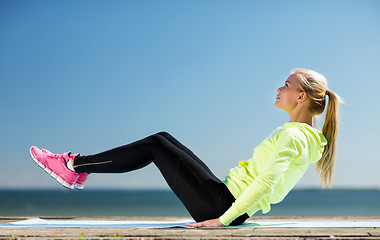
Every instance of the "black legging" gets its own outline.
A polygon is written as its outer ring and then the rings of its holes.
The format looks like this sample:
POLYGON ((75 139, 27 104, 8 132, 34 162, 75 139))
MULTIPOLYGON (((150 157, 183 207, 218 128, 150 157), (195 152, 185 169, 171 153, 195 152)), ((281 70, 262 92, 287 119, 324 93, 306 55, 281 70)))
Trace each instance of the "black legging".
MULTIPOLYGON (((161 132, 135 142, 103 152, 94 155, 80 156, 75 157, 74 162, 74 168, 77 173, 119 173, 132 171, 143 167, 153 162, 158 168, 172 190, 183 203, 195 221, 199 222, 220 217, 232 204, 236 200, 224 183, 221 182, 195 154, 166 132, 161 132)), ((234 220, 230 225, 241 225, 249 216, 245 213, 234 220)))

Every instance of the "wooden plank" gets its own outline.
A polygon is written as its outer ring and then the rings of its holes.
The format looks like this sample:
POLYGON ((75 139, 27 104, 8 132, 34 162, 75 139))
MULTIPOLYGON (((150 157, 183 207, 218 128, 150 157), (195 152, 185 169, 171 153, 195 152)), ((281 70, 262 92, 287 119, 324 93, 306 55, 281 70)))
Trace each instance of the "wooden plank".
MULTIPOLYGON (((248 239, 312 239, 316 238, 321 239, 337 238, 354 239, 375 239, 380 237, 380 230, 375 228, 276 228, 245 228, 233 229, 229 228, 223 229, 185 229, 181 228, 159 229, 135 228, 0 228, 0 239, 10 239, 14 238, 21 239, 99 239, 136 239, 248 239)), ((290 221, 294 220, 313 221, 319 220, 322 221, 380 221, 380 217, 335 217, 331 218, 319 217, 261 217, 252 219, 259 221, 274 221, 283 220, 290 221)), ((82 219, 103 220, 173 220, 184 219, 176 217, 153 217, 149 218, 119 217, 61 217, 49 217, 49 219, 73 219, 78 220, 82 219)), ((32 217, 0 217, 0 223, 12 222, 27 219, 32 217)))

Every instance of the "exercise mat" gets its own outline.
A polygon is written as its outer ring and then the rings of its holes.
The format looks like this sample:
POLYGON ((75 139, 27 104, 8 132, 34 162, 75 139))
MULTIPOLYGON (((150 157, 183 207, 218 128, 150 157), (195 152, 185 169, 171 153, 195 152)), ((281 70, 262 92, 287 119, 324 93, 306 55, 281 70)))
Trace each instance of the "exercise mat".
MULTIPOLYGON (((185 225, 188 222, 195 222, 191 219, 187 219, 171 221, 124 221, 112 220, 114 221, 106 220, 47 220, 38 218, 31 219, 1 224, 0 227, 24 227, 47 228, 173 228, 177 227, 186 228, 192 228, 185 225)), ((226 228, 367 228, 380 227, 380 222, 358 221, 294 221, 290 220, 288 221, 285 220, 281 221, 250 221, 238 226, 229 226, 226 228)))

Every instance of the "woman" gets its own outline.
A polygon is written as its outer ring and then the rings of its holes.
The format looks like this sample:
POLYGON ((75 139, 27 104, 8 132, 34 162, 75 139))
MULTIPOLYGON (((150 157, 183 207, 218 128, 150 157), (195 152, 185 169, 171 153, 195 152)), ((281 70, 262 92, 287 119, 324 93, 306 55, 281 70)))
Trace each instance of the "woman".
POLYGON ((45 149, 41 150, 34 146, 29 150, 35 162, 65 187, 82 189, 89 173, 118 173, 132 171, 143 167, 153 162, 158 168, 170 187, 182 202, 196 222, 186 224, 193 227, 219 227, 231 225, 239 225, 259 210, 266 214, 270 209, 270 204, 281 202, 303 175, 311 163, 315 163, 315 167, 320 174, 320 183, 324 186, 331 184, 335 158, 338 117, 337 113, 340 100, 338 95, 328 89, 326 79, 320 74, 314 71, 305 69, 294 69, 283 86, 277 89, 278 94, 276 99, 275 106, 286 111, 290 116, 290 120, 274 131, 271 135, 255 148, 253 156, 247 161, 241 161, 237 167, 229 170, 228 175, 224 181, 219 180, 197 156, 168 133, 162 132, 155 134, 129 144, 96 154, 84 156, 69 153, 53 154, 45 149), (327 96, 329 97, 326 115, 322 133, 313 127, 315 123, 315 116, 322 113, 325 107, 327 96))

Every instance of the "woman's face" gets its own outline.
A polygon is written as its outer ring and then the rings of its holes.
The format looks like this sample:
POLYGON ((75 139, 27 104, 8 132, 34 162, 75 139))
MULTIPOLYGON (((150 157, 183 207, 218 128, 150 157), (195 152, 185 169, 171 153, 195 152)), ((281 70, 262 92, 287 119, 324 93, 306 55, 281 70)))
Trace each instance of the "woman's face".
POLYGON ((276 99, 275 106, 288 112, 289 113, 294 109, 297 104, 297 101, 300 96, 301 92, 299 89, 300 89, 300 84, 298 79, 296 75, 292 74, 287 79, 284 85, 284 86, 281 87, 277 89, 278 94, 276 99))

